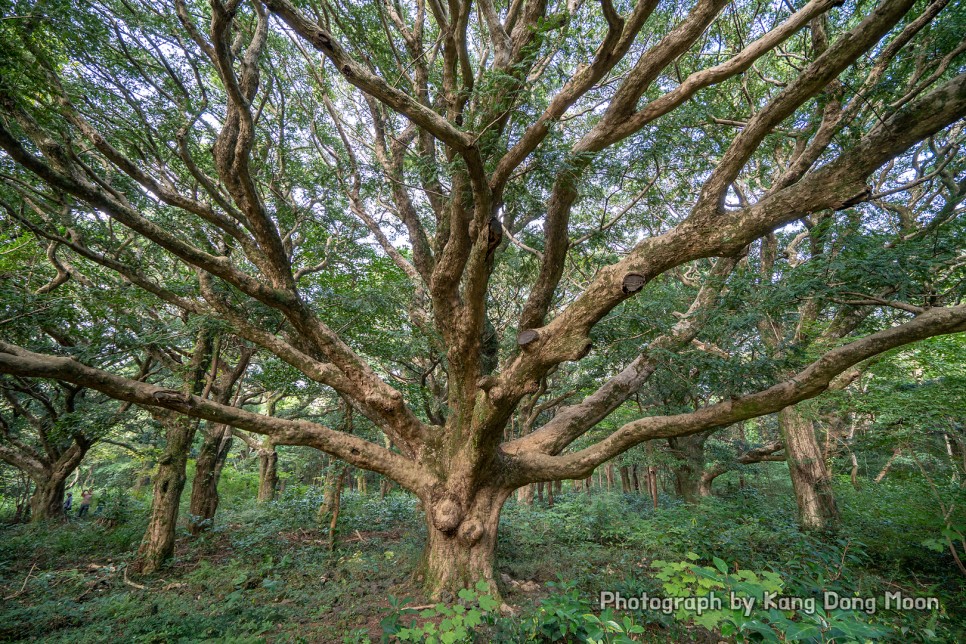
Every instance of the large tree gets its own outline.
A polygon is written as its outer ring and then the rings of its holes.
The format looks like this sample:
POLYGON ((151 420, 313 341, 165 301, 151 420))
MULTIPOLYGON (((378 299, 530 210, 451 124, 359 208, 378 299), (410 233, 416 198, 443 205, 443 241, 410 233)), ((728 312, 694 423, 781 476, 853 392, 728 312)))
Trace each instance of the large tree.
MULTIPOLYGON (((874 200, 909 188, 910 168, 929 168, 916 182, 936 187, 912 216, 930 221, 937 236, 960 219, 961 168, 938 153, 908 154, 918 143, 958 146, 955 124, 966 112, 966 75, 962 73, 962 15, 943 1, 749 3, 703 0, 688 3, 419 0, 351 3, 275 0, 93 2, 19 3, 0 25, 0 176, 5 224, 53 243, 96 277, 90 288, 139 288, 157 298, 162 315, 211 318, 344 398, 387 435, 388 446, 307 421, 268 417, 184 390, 170 390, 8 342, 0 343, 0 373, 65 380, 131 402, 268 435, 273 445, 309 445, 394 480, 423 500, 429 532, 423 572, 433 593, 493 577, 499 509, 514 489, 533 482, 586 477, 599 465, 646 440, 689 435, 775 412, 819 394, 843 371, 881 352, 927 337, 966 330, 966 305, 958 304, 956 250, 936 258, 936 292, 901 315, 881 315, 816 349, 779 352, 783 365, 701 394, 701 407, 637 417, 604 432, 592 430, 693 344, 720 309, 718 303, 752 242, 817 214, 857 223, 857 235, 889 225, 874 200), (551 399, 579 381, 583 393, 527 435, 515 437, 506 428, 520 403, 542 389, 551 399), (875 192, 866 183, 884 165, 887 169, 875 192)), ((875 293, 843 308, 870 310, 892 302, 875 293)), ((809 324, 831 323, 838 310, 823 309, 809 324)))

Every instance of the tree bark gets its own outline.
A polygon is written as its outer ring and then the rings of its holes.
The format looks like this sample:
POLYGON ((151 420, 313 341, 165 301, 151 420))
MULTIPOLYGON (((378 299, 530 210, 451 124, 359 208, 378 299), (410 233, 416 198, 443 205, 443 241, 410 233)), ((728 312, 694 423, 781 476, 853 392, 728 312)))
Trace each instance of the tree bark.
POLYGON ((622 488, 622 492, 625 494, 630 494, 633 490, 628 466, 622 466, 619 468, 622 488))
POLYGON ((428 539, 417 577, 421 577, 431 595, 443 601, 452 600, 460 588, 472 587, 480 580, 486 581, 495 597, 500 597, 495 571, 495 553, 500 512, 503 505, 513 489, 480 489, 471 498, 465 511, 461 511, 458 503, 448 497, 424 504, 428 531, 428 539))
POLYGON ((896 447, 893 452, 893 453, 883 467, 874 480, 877 484, 881 482, 885 477, 888 473, 895 459, 900 455, 902 451, 902 447, 896 447))
POLYGON ((839 517, 831 484, 831 478, 823 460, 821 450, 816 438, 812 422, 802 416, 793 405, 779 412, 778 417, 785 444, 789 471, 798 508, 799 524, 802 530, 824 530, 836 527, 839 517))
POLYGON ((36 481, 35 489, 30 498, 30 522, 35 523, 64 517, 63 505, 64 501, 66 477, 58 478, 52 477, 43 482, 36 481))
POLYGON ((186 480, 186 463, 197 425, 192 419, 184 416, 166 420, 167 438, 166 450, 159 463, 154 485, 154 493, 150 518, 138 551, 139 571, 143 574, 149 574, 156 571, 174 554, 175 534, 181 496, 186 480))
POLYGON ((276 489, 278 483, 277 466, 277 453, 271 443, 266 440, 266 444, 259 452, 259 486, 257 500, 260 503, 274 500, 276 489))
POLYGON ((659 506, 658 485, 657 478, 657 467, 652 465, 648 467, 648 477, 649 489, 652 497, 654 510, 657 510, 659 506))
POLYGON ((687 503, 695 503, 700 499, 701 476, 704 470, 705 462, 705 443, 710 433, 703 432, 693 435, 668 439, 669 444, 675 456, 678 460, 678 466, 674 469, 675 481, 675 492, 687 503))
POLYGON ((534 494, 534 484, 529 484, 522 487, 517 490, 517 499, 518 503, 529 506, 533 504, 534 494))
POLYGON ((38 522, 65 517, 63 506, 67 478, 76 471, 92 443, 78 434, 71 446, 66 450, 62 452, 52 464, 45 465, 43 469, 43 477, 34 474, 35 489, 30 499, 31 522, 38 522))
POLYGON ((232 440, 231 427, 224 425, 214 425, 206 435, 196 461, 196 470, 191 495, 189 528, 192 534, 196 535, 210 528, 215 517, 219 502, 218 484, 223 467, 231 446, 232 440))

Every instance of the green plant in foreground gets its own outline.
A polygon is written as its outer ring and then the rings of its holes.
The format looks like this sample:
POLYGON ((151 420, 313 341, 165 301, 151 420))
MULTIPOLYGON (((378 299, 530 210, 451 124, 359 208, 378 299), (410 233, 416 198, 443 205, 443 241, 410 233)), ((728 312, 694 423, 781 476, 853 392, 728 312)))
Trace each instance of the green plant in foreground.
POLYGON ((559 584, 551 582, 546 586, 557 591, 542 602, 530 624, 528 639, 534 641, 580 641, 586 644, 625 644, 636 641, 629 636, 644 633, 644 628, 628 616, 618 618, 610 608, 602 612, 600 616, 593 614, 591 605, 582 598, 574 583, 561 580, 559 584))
POLYGON ((864 642, 885 635, 887 631, 867 623, 863 612, 842 610, 825 610, 815 597, 787 597, 780 595, 786 586, 780 575, 772 571, 739 570, 732 574, 724 561, 717 557, 713 558, 713 567, 697 565, 699 556, 689 552, 686 560, 678 562, 653 561, 652 566, 658 571, 656 577, 661 580, 665 596, 669 598, 714 597, 720 599, 721 606, 699 612, 680 607, 673 613, 676 619, 719 632, 740 642, 754 639, 769 642, 864 642))
POLYGON ((473 630, 485 622, 492 621, 499 606, 498 600, 488 593, 489 587, 486 581, 481 580, 475 585, 475 589, 461 589, 458 594, 459 603, 450 606, 443 603, 418 611, 404 606, 402 601, 390 596, 390 603, 394 612, 382 620, 383 641, 388 642, 392 638, 399 641, 422 642, 429 644, 453 644, 472 641, 473 630), (411 618, 408 626, 402 626, 401 622, 406 616, 411 618))

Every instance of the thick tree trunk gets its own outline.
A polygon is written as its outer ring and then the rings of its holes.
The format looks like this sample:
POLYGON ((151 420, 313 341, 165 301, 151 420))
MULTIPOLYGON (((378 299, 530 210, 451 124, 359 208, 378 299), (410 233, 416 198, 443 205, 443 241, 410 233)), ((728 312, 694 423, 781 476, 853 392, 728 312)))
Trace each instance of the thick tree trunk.
POLYGON ((534 484, 529 484, 522 487, 517 490, 517 499, 518 503, 529 506, 533 504, 534 494, 534 484))
POLYGON ((704 447, 709 434, 705 432, 682 437, 668 439, 669 444, 678 460, 678 466, 674 469, 676 493, 687 503, 696 503, 700 497, 700 483, 705 464, 705 454, 704 447))
POLYGON ((259 451, 259 486, 257 498, 257 502, 265 502, 272 501, 275 497, 276 488, 278 483, 277 466, 277 453, 271 444, 259 451))
POLYGON ((179 417, 167 423, 167 444, 165 452, 160 460, 154 484, 154 494, 149 522, 138 551, 140 573, 149 574, 159 569, 174 552, 176 526, 179 512, 180 501, 186 479, 185 471, 188 455, 197 425, 188 417, 179 417))
POLYGON ((838 513, 831 484, 831 478, 825 465, 812 422, 804 417, 793 406, 780 411, 778 417, 784 440, 789 470, 798 508, 799 524, 803 530, 822 530, 834 528, 838 520, 838 513))
POLYGON ((428 531, 428 538, 418 576, 422 577, 428 591, 434 599, 453 600, 460 588, 472 587, 480 580, 486 581, 493 595, 500 597, 495 572, 495 553, 500 512, 503 504, 513 491, 508 489, 484 489, 477 492, 468 503, 466 509, 462 510, 459 503, 447 498, 424 504, 428 531))
POLYGON ((63 505, 64 501, 66 477, 58 478, 52 476, 45 481, 36 481, 36 487, 30 498, 30 522, 40 522, 64 517, 63 505))
POLYGON ((625 494, 630 494, 633 490, 628 466, 622 466, 619 468, 622 488, 622 492, 625 494))
POLYGON ((55 462, 45 470, 44 478, 34 478, 36 487, 30 499, 31 523, 64 517, 64 501, 66 482, 70 475, 76 472, 91 443, 82 437, 77 437, 73 445, 59 455, 55 462))
POLYGON ((230 426, 214 425, 206 434, 196 461, 196 472, 194 477, 190 505, 189 530, 196 535, 211 527, 219 503, 218 484, 223 467, 232 443, 232 435, 230 426))

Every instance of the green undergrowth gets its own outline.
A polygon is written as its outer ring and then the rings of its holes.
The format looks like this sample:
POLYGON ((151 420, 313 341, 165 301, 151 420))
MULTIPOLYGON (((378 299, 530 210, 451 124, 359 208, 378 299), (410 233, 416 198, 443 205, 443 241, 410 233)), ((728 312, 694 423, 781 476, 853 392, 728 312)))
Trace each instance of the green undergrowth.
POLYGON ((836 534, 803 534, 797 530, 787 482, 767 479, 743 489, 722 487, 722 495, 689 507, 662 496, 659 510, 652 509, 650 499, 634 495, 564 493, 553 506, 508 504, 503 513, 498 551, 499 573, 508 576, 503 589, 503 610, 479 596, 460 597, 459 607, 428 603, 411 580, 425 533, 417 500, 396 490, 385 498, 345 493, 335 552, 328 551, 328 535, 315 516, 323 495, 318 488, 292 486, 272 504, 253 503, 247 481, 237 480, 225 488, 218 518, 210 531, 196 538, 182 531, 172 565, 153 577, 126 576, 146 520, 146 499, 115 499, 115 510, 65 524, 3 526, 0 536, 0 638, 4 640, 59 642, 162 642, 567 641, 837 641, 962 641, 966 636, 966 591, 950 555, 927 546, 937 532, 927 491, 906 480, 855 490, 843 480, 836 490, 845 525, 836 534), (729 590, 736 584, 758 584, 761 593, 777 583, 780 595, 819 598, 828 590, 844 597, 880 597, 887 591, 940 598, 938 611, 781 611, 697 616, 690 612, 598 607, 602 590, 630 597, 681 597, 729 590))

